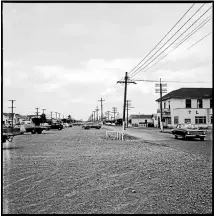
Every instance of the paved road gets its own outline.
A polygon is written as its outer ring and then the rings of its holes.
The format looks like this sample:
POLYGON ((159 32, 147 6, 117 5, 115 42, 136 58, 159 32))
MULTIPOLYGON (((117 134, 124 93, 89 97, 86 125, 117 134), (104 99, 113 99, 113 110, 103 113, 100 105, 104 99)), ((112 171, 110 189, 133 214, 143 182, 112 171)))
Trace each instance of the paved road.
MULTIPOLYGON (((141 139, 142 140, 147 141, 154 144, 168 147, 177 149, 188 152, 193 154, 197 154, 201 155, 207 160, 212 160, 212 150, 213 146, 212 141, 212 134, 209 132, 206 137, 204 141, 200 141, 199 139, 187 140, 188 141, 181 139, 174 139, 174 137, 169 133, 163 133, 159 132, 159 129, 155 128, 126 128, 125 133, 129 134, 129 135, 137 137, 141 139)), ((117 126, 113 127, 114 126, 103 126, 107 129, 113 130, 117 130, 118 132, 122 132, 122 128, 117 126)))

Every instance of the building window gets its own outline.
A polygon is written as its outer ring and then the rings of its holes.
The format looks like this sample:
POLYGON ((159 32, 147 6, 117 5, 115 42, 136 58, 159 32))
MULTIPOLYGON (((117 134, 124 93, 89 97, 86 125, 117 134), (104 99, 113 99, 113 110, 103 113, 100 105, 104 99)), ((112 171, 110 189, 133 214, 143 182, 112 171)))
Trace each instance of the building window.
POLYGON ((197 108, 203 108, 203 106, 202 99, 197 99, 197 108))
POLYGON ((169 110, 170 108, 170 101, 168 102, 169 104, 169 110))
POLYGON ((213 124, 213 116, 211 116, 211 124, 213 124))
POLYGON ((212 99, 210 99, 210 108, 212 108, 212 99))
POLYGON ((195 124, 206 124, 206 116, 196 116, 195 119, 195 124))
POLYGON ((178 116, 174 116, 174 124, 178 124, 179 122, 178 116))
POLYGON ((166 102, 164 102, 164 109, 166 109, 166 102))
POLYGON ((191 123, 191 119, 185 119, 184 123, 188 123, 186 124, 191 123))
POLYGON ((191 99, 186 99, 186 108, 191 108, 191 99))
POLYGON ((168 120, 168 124, 171 124, 171 117, 169 117, 168 120))

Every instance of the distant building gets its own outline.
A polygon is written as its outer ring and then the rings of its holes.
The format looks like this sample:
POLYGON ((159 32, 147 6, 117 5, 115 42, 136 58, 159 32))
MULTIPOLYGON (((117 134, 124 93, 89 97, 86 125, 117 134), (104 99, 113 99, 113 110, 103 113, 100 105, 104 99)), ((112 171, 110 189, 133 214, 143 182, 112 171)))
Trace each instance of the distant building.
POLYGON ((129 118, 129 122, 132 126, 136 127, 145 126, 152 125, 153 123, 152 115, 146 115, 140 114, 138 115, 130 115, 129 118))
MULTIPOLYGON (((196 124, 200 126, 212 126, 213 119, 212 118, 213 113, 212 112, 212 88, 181 88, 171 92, 167 94, 162 97, 163 123, 165 127, 173 128, 180 123, 189 123, 196 124)), ((160 98, 156 100, 158 103, 157 115, 158 127, 160 127, 160 98)))
MULTIPOLYGON (((27 116, 14 113, 13 114, 13 122, 14 126, 16 124, 22 123, 21 122, 28 119, 27 116)), ((3 122, 1 123, 6 124, 11 124, 12 126, 12 113, 3 113, 3 122)))

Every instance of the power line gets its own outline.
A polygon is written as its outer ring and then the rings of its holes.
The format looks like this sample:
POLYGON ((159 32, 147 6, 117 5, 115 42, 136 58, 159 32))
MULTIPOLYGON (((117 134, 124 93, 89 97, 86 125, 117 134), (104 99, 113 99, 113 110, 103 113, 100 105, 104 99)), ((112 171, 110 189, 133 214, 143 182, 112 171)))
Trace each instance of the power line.
POLYGON ((194 2, 193 4, 184 14, 177 22, 166 34, 161 40, 162 41, 159 41, 157 45, 145 56, 143 60, 140 61, 129 73, 130 73, 141 63, 143 62, 141 61, 144 61, 147 56, 162 42, 166 37, 175 27, 185 16, 191 9, 195 4, 194 2))
POLYGON ((194 46, 201 41, 211 34, 211 32, 209 33, 195 43, 186 49, 187 50, 188 50, 194 46))
POLYGON ((194 29, 186 36, 169 52, 158 60, 157 62, 148 68, 143 72, 145 72, 154 66, 167 56, 177 48, 181 45, 187 40, 202 27, 209 21, 212 19, 210 17, 212 16, 210 16, 205 20, 198 26, 194 29))
POLYGON ((136 69, 132 72, 133 74, 131 75, 131 71, 129 75, 131 76, 133 76, 134 72, 135 74, 137 70, 138 70, 147 62, 156 54, 157 54, 157 52, 163 48, 177 33, 192 19, 201 9, 204 5, 205 3, 189 18, 173 35, 158 49, 158 50, 143 63, 144 64, 140 66, 140 67, 136 69))
MULTIPOLYGON (((163 82, 167 83, 165 82, 178 83, 213 83, 211 82, 202 82, 200 81, 196 82, 198 81, 193 82, 183 81, 173 81, 167 80, 169 81, 161 81, 163 82)), ((134 81, 139 81, 152 82, 159 82, 159 80, 146 80, 142 79, 140 80, 136 80, 134 81)))
MULTIPOLYGON (((139 73, 141 71, 154 61, 159 56, 166 50, 174 43, 188 30, 200 19, 210 10, 212 6, 202 14, 196 21, 191 24, 193 25, 191 25, 178 37, 169 45, 168 46, 167 48, 166 48, 157 56, 144 67, 131 76, 132 77, 139 73)), ((143 66, 142 64, 141 68, 143 66)))

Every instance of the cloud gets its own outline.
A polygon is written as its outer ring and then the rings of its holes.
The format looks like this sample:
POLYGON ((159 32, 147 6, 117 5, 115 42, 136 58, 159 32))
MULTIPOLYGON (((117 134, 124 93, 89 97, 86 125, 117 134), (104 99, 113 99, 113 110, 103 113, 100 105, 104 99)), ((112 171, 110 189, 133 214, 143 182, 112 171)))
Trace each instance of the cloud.
POLYGON ((82 24, 78 23, 66 23, 61 29, 63 33, 70 34, 68 35, 76 37, 80 36, 89 34, 88 33, 88 30, 86 26, 82 24))

